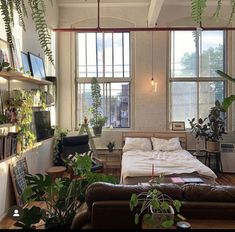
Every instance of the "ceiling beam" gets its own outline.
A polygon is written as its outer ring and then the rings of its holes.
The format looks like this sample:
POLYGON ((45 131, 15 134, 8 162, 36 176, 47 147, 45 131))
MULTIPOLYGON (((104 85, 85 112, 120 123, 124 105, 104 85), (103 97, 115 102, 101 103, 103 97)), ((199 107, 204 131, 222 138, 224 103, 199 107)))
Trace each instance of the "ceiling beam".
POLYGON ((148 14, 148 26, 150 27, 154 27, 156 23, 162 7, 164 0, 151 0, 151 1, 148 14))

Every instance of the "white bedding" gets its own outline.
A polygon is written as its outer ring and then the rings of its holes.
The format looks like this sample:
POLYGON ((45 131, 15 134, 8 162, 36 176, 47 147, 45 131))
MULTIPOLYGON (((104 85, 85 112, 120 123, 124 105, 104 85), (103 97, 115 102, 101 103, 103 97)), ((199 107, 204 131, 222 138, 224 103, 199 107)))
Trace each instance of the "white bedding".
POLYGON ((184 150, 168 151, 156 151, 142 152, 144 151, 128 151, 123 153, 122 160, 122 165, 121 178, 122 180, 127 177, 148 176, 152 176, 152 164, 154 164, 154 177, 160 174, 169 175, 173 174, 190 173, 197 172, 198 174, 211 177, 215 179, 217 177, 213 171, 202 163, 195 157, 191 155, 188 151, 184 150))

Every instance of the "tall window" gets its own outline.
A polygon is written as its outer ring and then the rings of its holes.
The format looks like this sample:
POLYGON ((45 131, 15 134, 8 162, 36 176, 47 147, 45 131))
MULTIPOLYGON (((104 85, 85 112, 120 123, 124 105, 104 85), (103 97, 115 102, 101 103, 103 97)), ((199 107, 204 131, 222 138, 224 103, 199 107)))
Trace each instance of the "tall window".
POLYGON ((130 85, 131 81, 130 66, 130 33, 78 33, 76 40, 77 46, 76 53, 77 99, 77 123, 81 123, 85 117, 92 118, 89 109, 91 106, 91 77, 97 77, 101 87, 102 103, 102 114, 108 117, 107 126, 123 128, 130 127, 130 85))
POLYGON ((197 118, 204 118, 208 115, 210 107, 213 106, 216 100, 223 100, 225 93, 225 82, 216 74, 215 70, 224 70, 225 66, 225 35, 224 31, 203 31, 199 37, 195 37, 191 31, 173 31, 171 34, 171 56, 170 81, 170 121, 185 121, 187 129, 190 127, 187 119, 197 118))

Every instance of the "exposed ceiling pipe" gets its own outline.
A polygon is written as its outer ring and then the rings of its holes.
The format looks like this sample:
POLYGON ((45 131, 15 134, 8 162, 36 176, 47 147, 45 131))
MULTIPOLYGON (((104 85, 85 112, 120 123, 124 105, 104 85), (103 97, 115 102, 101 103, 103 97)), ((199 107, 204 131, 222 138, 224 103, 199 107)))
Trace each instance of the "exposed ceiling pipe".
POLYGON ((98 6, 98 12, 97 27, 95 28, 54 28, 53 30, 57 32, 129 32, 134 31, 132 32, 145 31, 187 31, 206 30, 214 31, 219 30, 235 30, 235 27, 202 27, 201 23, 200 22, 200 27, 174 27, 137 27, 117 28, 111 28, 105 27, 101 28, 100 25, 100 0, 97 0, 98 6))

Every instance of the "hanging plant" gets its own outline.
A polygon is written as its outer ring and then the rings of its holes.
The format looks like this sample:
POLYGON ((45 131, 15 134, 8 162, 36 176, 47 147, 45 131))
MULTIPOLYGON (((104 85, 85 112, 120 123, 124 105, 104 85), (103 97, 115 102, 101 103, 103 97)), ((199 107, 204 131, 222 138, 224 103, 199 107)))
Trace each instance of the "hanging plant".
MULTIPOLYGON (((191 11, 192 11, 191 15, 193 20, 194 21, 199 24, 200 23, 202 22, 202 18, 205 8, 206 10, 207 4, 206 6, 207 0, 191 0, 191 11)), ((231 0, 230 2, 231 6, 231 10, 230 15, 228 20, 228 24, 230 24, 232 21, 235 11, 235 0, 231 0)), ((222 0, 217 0, 217 1, 216 9, 213 15, 216 18, 218 18, 221 10, 222 4, 222 0)))
MULTIPOLYGON (((52 64, 54 63, 52 52, 50 48, 51 41, 51 37, 48 30, 47 25, 45 18, 46 6, 44 0, 28 0, 29 7, 31 11, 31 13, 32 19, 35 25, 35 28, 38 34, 39 41, 44 52, 52 64)), ((15 9, 19 17, 20 24, 21 24, 24 30, 26 30, 24 18, 28 16, 28 13, 25 5, 25 1, 23 0, 0 0, 0 10, 3 17, 7 39, 7 40, 12 48, 13 50, 14 48, 12 36, 12 28, 14 25, 14 13, 13 15, 14 9, 15 9)), ((50 1, 52 5, 52 0, 50 0, 50 1)))

